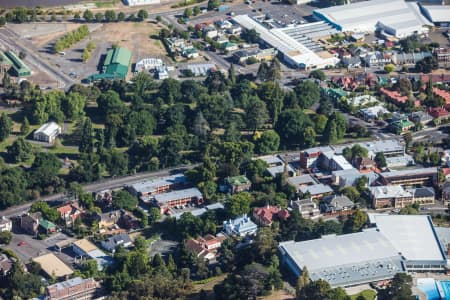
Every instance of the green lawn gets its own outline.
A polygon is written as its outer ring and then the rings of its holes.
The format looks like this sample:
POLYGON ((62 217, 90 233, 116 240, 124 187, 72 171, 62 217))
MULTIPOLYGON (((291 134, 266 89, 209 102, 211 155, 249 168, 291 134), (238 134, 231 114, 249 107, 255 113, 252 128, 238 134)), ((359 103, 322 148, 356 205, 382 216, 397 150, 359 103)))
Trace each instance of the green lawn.
POLYGON ((350 295, 351 300, 356 300, 359 296, 363 296, 365 300, 374 300, 376 296, 376 292, 373 290, 365 290, 359 293, 354 295, 350 295))

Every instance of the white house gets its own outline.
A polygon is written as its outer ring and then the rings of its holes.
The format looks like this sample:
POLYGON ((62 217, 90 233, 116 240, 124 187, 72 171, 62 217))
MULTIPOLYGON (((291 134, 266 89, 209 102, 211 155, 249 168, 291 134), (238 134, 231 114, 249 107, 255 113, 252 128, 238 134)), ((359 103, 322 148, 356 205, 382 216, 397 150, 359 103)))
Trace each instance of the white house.
POLYGON ((224 231, 228 235, 234 235, 242 237, 255 234, 257 230, 257 225, 253 222, 250 219, 247 215, 243 215, 243 216, 237 218, 233 220, 224 221, 223 226, 224 231))
POLYGON ((33 139, 39 141, 41 141, 49 143, 54 143, 56 138, 59 134, 61 134, 62 130, 61 126, 54 122, 48 122, 35 131, 33 135, 33 139))
POLYGON ((12 224, 11 220, 3 216, 3 217, 0 218, 0 232, 11 231, 12 229, 12 224))

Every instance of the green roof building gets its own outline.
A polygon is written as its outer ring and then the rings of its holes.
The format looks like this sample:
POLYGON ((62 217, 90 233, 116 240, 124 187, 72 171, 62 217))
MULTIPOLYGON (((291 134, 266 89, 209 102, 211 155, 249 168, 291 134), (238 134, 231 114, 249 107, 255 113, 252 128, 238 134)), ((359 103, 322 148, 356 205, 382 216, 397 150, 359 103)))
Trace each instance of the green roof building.
POLYGON ((85 79, 90 82, 97 81, 103 79, 120 79, 124 80, 126 78, 131 61, 131 53, 128 49, 122 48, 109 49, 102 67, 102 74, 94 74, 85 79))
POLYGON ((11 51, 7 51, 6 53, 5 51, 5 56, 8 58, 12 65, 11 71, 12 75, 19 77, 27 76, 31 76, 31 71, 28 66, 24 64, 24 63, 15 53, 11 51))
POLYGON ((348 94, 347 92, 339 88, 340 89, 334 88, 324 88, 323 91, 334 101, 338 101, 342 98, 347 96, 348 94))
POLYGON ((22 60, 14 53, 11 51, 7 51, 3 56, 5 56, 10 63, 12 68, 10 70, 13 76, 22 77, 31 75, 31 71, 28 66, 24 64, 22 60))
POLYGON ((42 218, 39 222, 39 226, 45 230, 47 234, 48 233, 55 232, 56 230, 56 225, 53 223, 47 220, 43 219, 42 218))
POLYGON ((415 127, 414 123, 413 123, 407 119, 403 119, 391 123, 390 126, 393 132, 397 134, 403 134, 415 127))
POLYGON ((232 194, 238 193, 243 191, 247 191, 250 190, 251 185, 251 181, 244 175, 240 175, 238 176, 228 177, 225 179, 225 183, 227 191, 228 192, 232 194))

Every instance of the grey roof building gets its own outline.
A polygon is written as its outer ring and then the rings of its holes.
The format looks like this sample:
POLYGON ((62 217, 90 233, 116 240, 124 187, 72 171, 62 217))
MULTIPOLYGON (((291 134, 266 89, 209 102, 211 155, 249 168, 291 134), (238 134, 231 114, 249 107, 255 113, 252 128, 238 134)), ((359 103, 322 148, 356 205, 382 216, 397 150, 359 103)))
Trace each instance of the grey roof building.
POLYGON ((354 202, 350 200, 347 196, 343 195, 328 195, 330 196, 325 196, 322 200, 320 206, 320 208, 322 212, 331 213, 339 212, 349 210, 354 208, 355 204, 354 202))
POLYGON ((101 242, 101 246, 106 250, 110 252, 114 253, 116 249, 120 246, 122 246, 125 248, 132 246, 132 242, 128 234, 119 234, 111 237, 101 242))
POLYGON ((320 197, 326 194, 332 193, 333 191, 330 186, 319 183, 320 184, 311 185, 303 187, 300 187, 299 191, 304 194, 309 193, 313 198, 316 197, 320 197))

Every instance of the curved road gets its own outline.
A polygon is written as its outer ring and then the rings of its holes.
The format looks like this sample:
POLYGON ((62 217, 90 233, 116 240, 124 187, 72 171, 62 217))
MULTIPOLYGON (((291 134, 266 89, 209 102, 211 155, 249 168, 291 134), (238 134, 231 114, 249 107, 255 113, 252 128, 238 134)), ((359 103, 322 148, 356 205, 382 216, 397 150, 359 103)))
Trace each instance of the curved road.
MULTIPOLYGON (((182 166, 151 172, 147 172, 139 173, 132 175, 123 176, 123 177, 105 179, 91 183, 82 185, 84 192, 98 192, 103 190, 120 188, 138 181, 143 179, 147 179, 151 177, 158 177, 167 176, 179 170, 184 169, 191 169, 200 165, 201 164, 192 164, 194 165, 182 166)), ((35 201, 31 201, 22 205, 14 206, 0 212, 0 217, 4 216, 9 217, 18 215, 25 211, 27 211, 35 201)), ((53 201, 62 199, 65 197, 64 193, 59 193, 38 199, 41 201, 53 201)))

